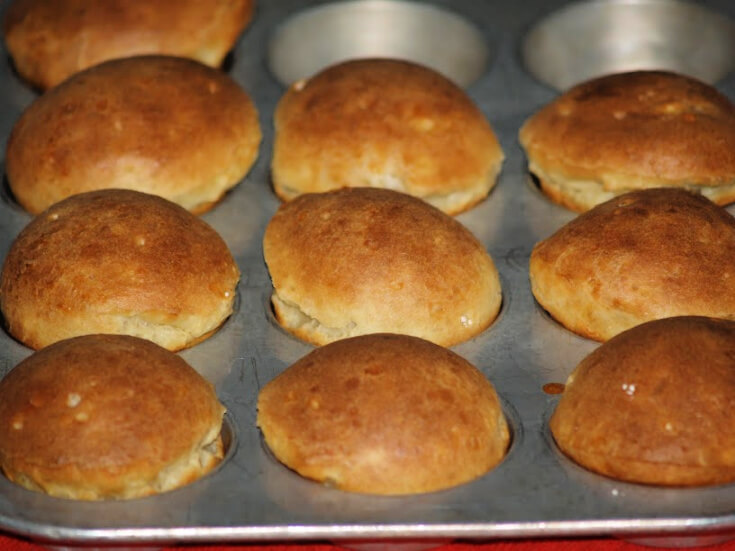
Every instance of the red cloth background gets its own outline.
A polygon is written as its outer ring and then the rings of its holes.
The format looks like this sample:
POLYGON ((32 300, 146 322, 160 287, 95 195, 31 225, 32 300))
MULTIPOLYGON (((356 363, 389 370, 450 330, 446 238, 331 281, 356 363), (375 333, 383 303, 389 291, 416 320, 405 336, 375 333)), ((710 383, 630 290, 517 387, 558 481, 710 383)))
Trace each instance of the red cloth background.
MULTIPOLYGON (((617 539, 578 538, 580 539, 529 540, 502 540, 490 543, 467 543, 461 542, 446 544, 436 548, 432 551, 581 551, 591 550, 608 551, 640 551, 648 548, 617 539)), ((221 546, 217 545, 207 546, 203 545, 189 546, 163 547, 161 551, 340 551, 344 548, 331 544, 272 544, 266 545, 252 544, 221 546)), ((0 534, 0 551, 39 551, 45 548, 41 546, 12 536, 0 534)), ((705 549, 713 551, 735 551, 735 539, 724 543, 705 547, 705 549)), ((651 547, 650 549, 674 549, 671 547, 651 547)))

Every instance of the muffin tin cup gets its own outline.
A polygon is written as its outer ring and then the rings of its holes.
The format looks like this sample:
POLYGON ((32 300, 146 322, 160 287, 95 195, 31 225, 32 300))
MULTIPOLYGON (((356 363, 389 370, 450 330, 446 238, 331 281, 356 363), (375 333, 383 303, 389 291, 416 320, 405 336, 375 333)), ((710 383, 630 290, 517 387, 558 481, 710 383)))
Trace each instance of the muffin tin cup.
POLYGON ((522 57, 528 71, 541 81, 559 90, 564 90, 577 83, 609 73, 649 69, 664 69, 688 75, 714 84, 735 68, 735 25, 731 19, 704 6, 686 0, 581 0, 554 11, 535 24, 522 39, 522 57))
MULTIPOLYGON (((579 361, 599 345, 572 334, 549 318, 534 302, 528 279, 528 259, 533 245, 570 220, 574 214, 549 201, 529 185, 525 157, 516 139, 523 120, 558 93, 524 64, 524 55, 553 54, 551 46, 527 46, 533 28, 576 8, 577 4, 544 0, 479 2, 472 0, 314 2, 309 0, 261 1, 253 23, 240 39, 228 71, 252 96, 259 110, 264 133, 259 159, 247 177, 203 218, 224 236, 242 272, 238 309, 216 334, 180 355, 215 385, 234 437, 222 465, 201 480, 168 493, 124 502, 83 503, 52 498, 26 490, 0 477, 0 529, 52 546, 156 546, 177 543, 233 543, 331 540, 348 546, 427 545, 455 539, 487 541, 492 539, 610 535, 647 543, 688 545, 729 538, 735 533, 735 493, 732 485, 697 489, 665 489, 618 483, 576 467, 555 448, 546 424, 560 396, 543 392, 547 383, 563 383, 579 361), (261 248, 263 230, 279 205, 271 188, 269 168, 273 137, 272 114, 285 86, 338 59, 323 57, 317 64, 286 70, 279 59, 298 61, 302 50, 311 59, 318 44, 330 54, 355 55, 339 41, 359 36, 365 16, 340 37, 325 24, 332 18, 317 10, 350 10, 367 4, 391 10, 414 10, 411 42, 433 59, 468 37, 475 69, 457 76, 492 124, 507 155, 499 181, 486 200, 458 217, 492 253, 505 291, 502 315, 486 332, 451 348, 479 368, 494 383, 512 423, 514 438, 510 453, 497 468, 474 481, 445 491, 413 496, 385 497, 350 494, 307 481, 277 462, 264 446, 255 421, 258 389, 314 348, 282 330, 269 312, 271 285, 261 248), (297 31, 302 17, 317 25, 316 35, 289 40, 286 34, 297 31), (450 14, 437 28, 415 13, 450 14), (448 21, 456 16, 469 29, 453 35, 448 21)), ((6 58, 0 65, 4 109, 0 114, 0 133, 6 141, 13 123, 37 94, 18 82, 6 58)), ((32 218, 10 203, 0 201, 0 253, 5 255, 13 239, 32 218)), ((4 374, 32 352, 3 333, 0 337, 0 368, 4 374)), ((708 0, 706 12, 734 18, 735 5, 728 0, 708 0)), ((722 73, 715 77, 724 94, 735 99, 735 80, 722 73)), ((602 42, 602 34, 585 40, 585 49, 602 42)), ((394 52, 357 52, 361 55, 402 55, 394 52)), ((365 35, 381 42, 383 34, 371 30, 365 35)), ((700 36, 702 46, 709 44, 708 31, 700 36)), ((389 15, 398 30, 400 16, 389 15)), ((452 56, 449 69, 462 64, 452 56)), ((559 86, 585 77, 579 74, 559 86)))
POLYGON ((348 59, 382 57, 403 59, 427 66, 440 72, 460 86, 467 86, 479 78, 488 66, 490 51, 479 30, 467 19, 447 9, 420 2, 401 0, 352 0, 326 4, 300 11, 289 17, 279 25, 269 41, 268 66, 276 78, 286 86, 316 73, 328 66, 348 59))

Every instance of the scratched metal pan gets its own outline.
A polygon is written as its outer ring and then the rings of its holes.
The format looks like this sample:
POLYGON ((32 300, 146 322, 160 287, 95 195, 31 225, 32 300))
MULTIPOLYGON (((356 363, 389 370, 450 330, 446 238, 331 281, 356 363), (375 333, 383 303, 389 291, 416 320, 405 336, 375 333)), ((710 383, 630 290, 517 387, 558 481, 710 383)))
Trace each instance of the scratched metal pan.
MULTIPOLYGON (((178 542, 236 542, 330 540, 372 550, 392 542, 411 550, 453 539, 488 540, 499 538, 610 535, 648 543, 687 545, 710 543, 735 536, 735 486, 700 489, 662 489, 623 483, 597 476, 571 463, 555 448, 546 424, 559 396, 544 393, 544 384, 563 381, 576 364, 598 345, 564 331, 534 303, 526 272, 531 246, 574 217, 572 213, 546 200, 528 180, 526 161, 515 136, 523 121, 567 86, 601 72, 644 66, 674 68, 709 80, 731 98, 735 98, 731 17, 735 17, 735 5, 729 0, 710 0, 693 6, 672 0, 619 0, 572 4, 542 0, 433 0, 418 4, 385 0, 346 1, 335 5, 307 0, 261 0, 254 21, 234 50, 226 70, 254 97, 265 134, 258 161, 246 179, 204 218, 226 239, 243 273, 236 311, 218 334, 180 355, 214 383, 227 410, 228 452, 217 471, 188 486, 165 494, 131 501, 88 503, 52 498, 25 490, 0 477, 0 529, 53 546, 156 546, 178 542), (434 66, 462 85, 489 118, 507 156, 498 185, 485 202, 458 217, 484 244, 496 261, 505 293, 501 317, 486 332, 453 349, 479 367, 496 386, 513 429, 513 443, 507 457, 496 469, 476 481, 442 492, 406 497, 379 497, 344 493, 303 479, 278 463, 267 450, 255 425, 255 405, 259 387, 313 348, 280 330, 269 309, 270 282, 260 246, 265 225, 278 207, 269 179, 273 110, 287 83, 347 56, 400 56, 434 66), (644 49, 631 67, 630 47, 644 49)), ((7 54, 0 62, 0 132, 2 151, 14 121, 36 95, 14 75, 7 54)), ((13 239, 31 218, 14 203, 5 184, 0 202, 0 254, 4 257, 13 239)), ((0 369, 5 373, 31 352, 2 332, 0 336, 0 369)))

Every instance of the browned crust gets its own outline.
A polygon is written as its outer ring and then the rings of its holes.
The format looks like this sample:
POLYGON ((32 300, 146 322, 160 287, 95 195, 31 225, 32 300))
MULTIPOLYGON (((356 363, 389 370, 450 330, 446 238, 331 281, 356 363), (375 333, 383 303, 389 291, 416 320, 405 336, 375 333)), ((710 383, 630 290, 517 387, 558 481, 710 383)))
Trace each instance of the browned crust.
POLYGON ((400 335, 378 334, 342 340, 317 349, 294 364, 263 388, 258 397, 258 423, 270 448, 279 459, 303 476, 331 484, 342 490, 378 494, 405 494, 433 491, 463 483, 482 475, 499 463, 504 456, 509 442, 508 428, 493 386, 476 368, 453 352, 419 339, 400 335))
POLYGON ((469 195, 441 209, 453 214, 466 209, 485 197, 494 184, 503 159, 503 153, 495 135, 483 114, 464 91, 433 70, 404 61, 379 59, 349 61, 329 67, 311 79, 294 84, 279 101, 274 118, 275 130, 272 172, 274 191, 286 201, 301 193, 320 192, 343 187, 387 187, 424 198, 444 197, 459 192, 469 195))
POLYGON ((126 188, 160 195, 195 212, 201 212, 209 208, 244 177, 256 159, 261 136, 257 111, 248 94, 226 74, 193 61, 165 56, 144 56, 109 62, 79 74, 63 84, 41 96, 26 109, 14 126, 7 145, 6 167, 9 184, 17 201, 31 213, 39 213, 52 204, 73 194, 104 188, 126 188))
POLYGON ((605 340, 622 331, 645 321, 680 315, 701 315, 735 319, 735 221, 727 211, 697 194, 677 189, 662 188, 632 192, 613 199, 581 215, 535 246, 531 255, 529 268, 532 290, 539 303, 555 318, 572 331, 597 340, 605 340))
POLYGON ((26 80, 43 89, 55 86, 74 73, 108 60, 144 54, 160 54, 190 58, 217 68, 254 15, 255 0, 157 0, 153 2, 133 2, 124 0, 13 0, 6 13, 3 24, 5 42, 18 71, 26 80))
POLYGON ((0 382, 0 463, 7 476, 30 487, 57 495, 60 488, 66 492, 61 496, 81 499, 130 498, 159 492, 159 474, 192 454, 198 459, 184 468, 166 474, 165 489, 176 487, 198 478, 212 468, 213 464, 199 465, 198 452, 207 438, 219 434, 224 409, 220 404, 212 386, 181 358, 145 340, 125 336, 91 335, 60 342, 32 355, 17 366, 0 382))
POLYGON ((735 481, 735 424, 733 420, 735 385, 735 322, 701 317, 678 317, 646 323, 619 335, 600 347, 581 362, 568 381, 563 395, 550 421, 552 433, 562 451, 584 467, 613 478, 648 484, 684 486, 719 484, 735 481))
POLYGON ((22 342, 37 349, 64 338, 86 333, 129 333, 137 328, 145 333, 139 334, 171 349, 189 346, 213 331, 231 312, 240 272, 224 241, 209 225, 182 208, 161 198, 128 190, 103 190, 74 196, 57 204, 33 220, 13 242, 6 258, 0 278, 0 305, 10 333, 22 342), (172 327, 182 330, 171 336, 172 327))
POLYGON ((393 191, 370 188, 348 188, 325 193, 304 195, 282 205, 267 226, 264 237, 264 253, 275 291, 282 299, 299 307, 302 312, 319 323, 320 329, 329 328, 342 331, 339 335, 331 336, 309 327, 287 328, 303 338, 321 344, 343 337, 376 332, 392 332, 410 334, 447 346, 467 339, 481 332, 495 319, 501 304, 500 282, 492 259, 475 237, 456 220, 416 198, 393 191))
MULTIPOLYGON (((588 180, 600 183, 605 190, 620 193, 638 188, 662 186, 713 187, 735 184, 735 105, 713 87, 685 76, 659 71, 638 71, 600 77, 575 86, 530 117, 521 128, 519 136, 530 162, 558 180, 562 188, 565 180, 588 180)), ((721 204, 733 200, 731 193, 716 199, 721 204)))

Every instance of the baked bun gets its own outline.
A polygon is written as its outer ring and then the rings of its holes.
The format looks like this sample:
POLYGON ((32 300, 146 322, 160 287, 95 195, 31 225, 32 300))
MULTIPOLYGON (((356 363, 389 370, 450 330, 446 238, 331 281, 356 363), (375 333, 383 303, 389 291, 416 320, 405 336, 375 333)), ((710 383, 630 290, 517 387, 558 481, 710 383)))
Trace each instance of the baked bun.
POLYGON ((261 135, 256 109, 248 94, 224 73, 190 60, 160 56, 143 56, 105 63, 78 74, 35 100, 15 123, 7 145, 6 166, 9 185, 17 201, 31 213, 37 214, 56 202, 74 194, 104 188, 133 189, 162 196, 196 213, 207 210, 244 177, 256 159, 261 135))
POLYGON ((520 141, 526 152, 530 171, 538 178, 541 188, 552 200, 573 210, 582 212, 617 195, 633 190, 656 187, 676 187, 697 190, 718 204, 725 204, 735 200, 735 106, 714 88, 689 77, 660 71, 638 71, 600 77, 575 86, 529 118, 520 130, 520 141))
POLYGON ((8 478, 27 488, 59 497, 88 500, 133 498, 163 492, 189 483, 211 470, 223 456, 221 429, 225 408, 219 403, 213 387, 180 357, 146 340, 121 335, 88 335, 60 342, 35 353, 19 364, 0 382, 0 465, 8 478))
POLYGON ((564 326, 583 336, 602 341, 636 325, 651 320, 682 315, 698 315, 735 319, 735 219, 725 210, 700 195, 680 189, 661 188, 631 192, 606 202, 581 215, 535 246, 531 254, 529 271, 532 290, 539 304, 564 326))
POLYGON ((158 0, 152 2, 141 2, 125 0, 12 0, 4 17, 4 34, 6 46, 20 75, 42 90, 56 85, 74 73, 108 60, 146 54, 161 54, 194 59, 213 67, 219 67, 253 16, 254 0, 158 0))
POLYGON ((304 195, 282 205, 266 227, 264 238, 264 255, 274 287, 272 302, 277 319, 286 329, 304 340, 320 345, 342 338, 371 333, 387 332, 413 335, 446 346, 468 339, 484 330, 497 316, 501 303, 501 285, 493 261, 484 248, 467 229, 454 219, 419 199, 394 191, 371 188, 346 188, 330 192, 304 195))
POLYGON ((332 485, 341 490, 375 494, 409 494, 435 491, 467 482, 486 473, 502 460, 509 445, 509 429, 493 386, 478 369, 453 352, 418 338, 392 334, 375 334, 342 340, 314 350, 267 384, 259 393, 257 422, 270 449, 279 460, 302 476, 332 485))
POLYGON ((572 459, 586 468, 610 477, 633 482, 661 485, 709 485, 735 481, 735 412, 730 405, 735 394, 735 322, 704 317, 677 317, 645 323, 621 334, 601 346, 581 362, 568 379, 565 390, 550 421, 551 431, 560 449, 572 459))
POLYGON ((296 82, 280 100, 275 111, 275 131, 272 162, 272 180, 275 192, 284 201, 304 193, 321 192, 344 187, 375 187, 391 189, 419 197, 450 214, 466 210, 484 198, 495 184, 503 159, 503 153, 497 139, 484 115, 463 90, 432 69, 403 61, 383 59, 364 59, 349 61, 329 67, 309 80, 296 82))
POLYGON ((128 190, 102 190, 77 195, 58 203, 29 223, 11 245, 0 276, 0 306, 10 333, 25 345, 38 349, 65 338, 92 333, 126 334, 146 338, 172 350, 193 345, 213 333, 232 312, 239 271, 224 241, 208 224, 177 205, 158 197, 128 190))

